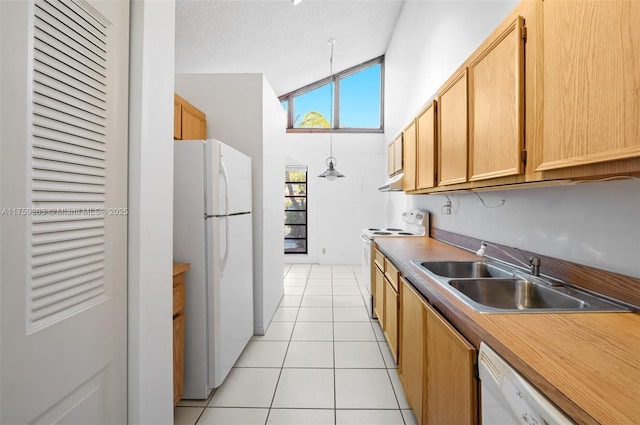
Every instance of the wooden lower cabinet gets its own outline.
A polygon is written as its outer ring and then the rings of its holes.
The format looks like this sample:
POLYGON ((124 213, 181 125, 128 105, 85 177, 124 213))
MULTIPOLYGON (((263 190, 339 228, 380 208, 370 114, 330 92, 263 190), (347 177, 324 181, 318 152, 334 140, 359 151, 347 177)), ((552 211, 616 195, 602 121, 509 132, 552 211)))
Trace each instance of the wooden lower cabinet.
POLYGON ((477 354, 475 348, 433 308, 425 304, 426 324, 426 349, 425 356, 426 378, 423 390, 423 401, 422 424, 478 424, 477 384, 474 372, 477 359, 477 354))
POLYGON ((424 300, 406 280, 401 279, 400 310, 399 375, 405 391, 406 398, 420 424, 469 424, 474 425, 478 423, 478 408, 477 385, 475 374, 477 354, 475 348, 432 307, 424 300))
POLYGON ((385 282, 384 273, 376 266, 375 268, 373 284, 373 305, 374 315, 378 320, 381 326, 384 330, 384 309, 385 305, 384 300, 384 292, 385 282))
POLYGON ((184 372, 184 345, 185 323, 184 305, 185 299, 185 283, 184 274, 191 266, 187 263, 174 263, 173 268, 173 382, 174 408, 181 399, 183 394, 184 372))
POLYGON ((184 313, 182 313, 173 318, 173 368, 174 380, 173 384, 174 408, 181 399, 183 394, 184 374, 184 347, 185 317, 184 313))
POLYGON ((400 326, 399 362, 398 373, 403 384, 407 400, 419 422, 422 418, 423 398, 423 387, 425 379, 424 361, 425 357, 424 330, 425 303, 408 282, 401 277, 400 298, 400 326))
POLYGON ((398 356, 398 310, 399 296, 395 289, 389 280, 385 278, 384 303, 384 334, 389 346, 391 352, 397 363, 398 356))

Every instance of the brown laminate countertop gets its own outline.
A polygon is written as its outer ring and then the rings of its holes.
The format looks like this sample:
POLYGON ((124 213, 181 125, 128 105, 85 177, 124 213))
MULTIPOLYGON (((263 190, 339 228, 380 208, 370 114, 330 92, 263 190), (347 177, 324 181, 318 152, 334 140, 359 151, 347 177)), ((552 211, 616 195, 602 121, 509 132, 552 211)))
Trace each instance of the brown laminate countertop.
POLYGON ((461 333, 465 335, 477 349, 481 340, 490 346, 563 411, 579 423, 622 424, 640 424, 640 314, 627 312, 615 313, 539 313, 491 314, 477 312, 460 301, 412 264, 412 260, 442 261, 447 260, 483 260, 474 254, 428 237, 419 238, 387 237, 375 239, 379 249, 393 262, 403 275, 429 302, 437 307, 461 333))

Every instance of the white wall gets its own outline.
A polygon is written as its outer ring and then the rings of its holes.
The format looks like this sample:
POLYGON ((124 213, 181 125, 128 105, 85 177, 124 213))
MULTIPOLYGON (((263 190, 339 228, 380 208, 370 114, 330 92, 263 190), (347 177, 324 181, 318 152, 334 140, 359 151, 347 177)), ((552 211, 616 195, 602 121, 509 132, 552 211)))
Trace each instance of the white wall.
MULTIPOLYGON (((441 208, 447 199, 442 195, 428 195, 407 196, 396 193, 385 194, 386 225, 398 224, 397 218, 400 211, 414 206, 428 209, 431 213, 431 222, 434 227, 596 267, 640 278, 640 181, 590 183, 572 186, 514 190, 497 192, 485 192, 480 194, 488 205, 494 205, 504 198, 505 205, 498 208, 485 208, 474 194, 449 195, 453 203, 452 215, 441 214, 441 208)), ((386 56, 386 96, 387 142, 404 127, 453 72, 513 8, 515 2, 417 2, 409 1, 405 4, 386 56), (415 40, 424 40, 423 44, 416 44, 415 40)))
POLYGON ((256 311, 255 322, 255 333, 262 334, 268 326, 283 294, 283 213, 284 157, 283 142, 285 121, 284 113, 275 95, 262 74, 176 74, 176 92, 207 114, 207 137, 218 139, 251 156, 253 176, 254 298, 256 311))
POLYGON ((129 171, 129 280, 128 305, 129 351, 128 420, 129 424, 157 424, 173 422, 173 358, 172 293, 173 159, 173 98, 175 1, 134 0, 131 5, 129 171))
POLYGON ((289 133, 286 137, 286 155, 295 165, 302 164, 308 166, 308 255, 285 255, 285 261, 289 263, 354 264, 361 263, 361 247, 359 235, 362 228, 381 225, 384 221, 383 206, 384 196, 376 189, 386 181, 386 165, 384 141, 384 134, 333 134, 333 151, 337 161, 336 169, 347 177, 330 181, 316 177, 327 169, 325 160, 329 155, 329 134, 289 133))

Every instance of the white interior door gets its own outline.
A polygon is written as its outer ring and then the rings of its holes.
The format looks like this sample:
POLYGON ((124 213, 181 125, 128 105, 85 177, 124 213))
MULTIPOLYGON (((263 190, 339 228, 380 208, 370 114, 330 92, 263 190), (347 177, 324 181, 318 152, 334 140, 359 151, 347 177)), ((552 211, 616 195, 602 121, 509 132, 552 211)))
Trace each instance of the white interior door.
POLYGON ((126 367, 127 173, 129 5, 127 1, 38 0, 0 2, 2 71, 0 178, 2 215, 0 223, 2 232, 0 286, 1 324, 0 386, 0 424, 42 423, 125 424, 127 418, 126 367))

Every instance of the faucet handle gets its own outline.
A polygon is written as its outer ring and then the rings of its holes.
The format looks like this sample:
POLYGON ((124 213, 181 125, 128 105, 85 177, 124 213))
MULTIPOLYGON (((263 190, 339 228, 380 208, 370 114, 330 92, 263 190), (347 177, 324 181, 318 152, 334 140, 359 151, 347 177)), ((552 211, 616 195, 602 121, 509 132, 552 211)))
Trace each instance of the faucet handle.
POLYGON ((541 261, 539 257, 538 257, 533 256, 529 258, 529 263, 531 266, 531 274, 534 276, 539 276, 540 272, 539 271, 541 261))

